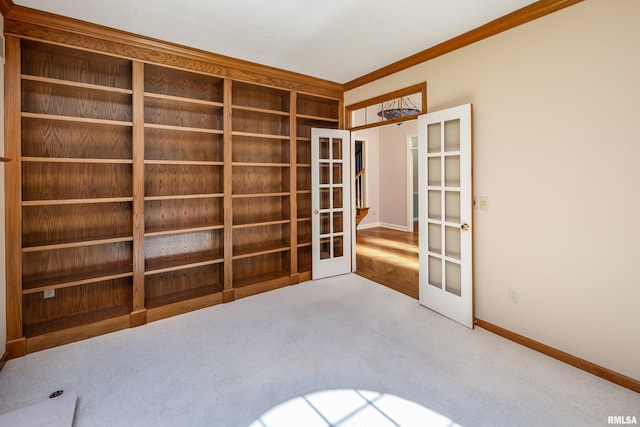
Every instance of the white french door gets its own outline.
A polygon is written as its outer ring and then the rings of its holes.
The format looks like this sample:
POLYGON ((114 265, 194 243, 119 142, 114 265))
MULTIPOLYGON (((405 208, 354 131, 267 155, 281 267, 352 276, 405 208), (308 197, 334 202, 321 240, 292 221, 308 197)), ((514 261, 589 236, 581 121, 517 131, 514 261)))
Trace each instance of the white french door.
POLYGON ((472 211, 471 104, 452 108, 423 115, 418 118, 419 144, 418 152, 419 160, 419 299, 421 304, 468 327, 473 329, 472 211))
POLYGON ((351 187, 352 183, 350 149, 351 143, 349 131, 344 130, 322 129, 312 128, 312 160, 311 164, 312 186, 312 279, 318 279, 347 273, 351 271, 352 249, 351 187))

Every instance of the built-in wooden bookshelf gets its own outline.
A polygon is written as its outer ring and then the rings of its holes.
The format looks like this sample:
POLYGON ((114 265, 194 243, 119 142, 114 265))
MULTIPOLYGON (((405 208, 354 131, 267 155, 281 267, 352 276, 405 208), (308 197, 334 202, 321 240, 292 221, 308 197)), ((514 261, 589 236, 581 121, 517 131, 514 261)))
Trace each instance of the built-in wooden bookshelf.
POLYGON ((149 49, 125 48, 116 44, 93 45, 92 37, 50 28, 40 34, 31 26, 23 27, 7 19, 7 78, 5 152, 13 161, 5 164, 7 176, 7 346, 10 357, 116 330, 311 279, 311 190, 310 127, 339 128, 342 124, 340 85, 313 93, 313 78, 295 82, 299 75, 269 77, 208 64, 205 59, 183 59, 177 54, 152 56, 149 49))

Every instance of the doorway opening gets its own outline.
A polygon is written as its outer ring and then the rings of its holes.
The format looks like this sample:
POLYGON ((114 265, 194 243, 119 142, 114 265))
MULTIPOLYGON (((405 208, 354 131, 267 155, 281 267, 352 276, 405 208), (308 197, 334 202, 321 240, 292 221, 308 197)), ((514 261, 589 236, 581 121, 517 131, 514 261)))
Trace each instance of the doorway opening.
POLYGON ((403 122, 401 126, 394 124, 352 132, 355 177, 363 169, 364 173, 356 179, 355 204, 358 208, 358 179, 362 180, 365 186, 363 192, 369 213, 358 223, 355 242, 356 262, 356 273, 414 298, 418 299, 418 272, 419 268, 418 251, 418 228, 414 221, 414 191, 417 191, 417 176, 414 181, 414 170, 417 175, 412 152, 417 151, 417 120, 403 122), (411 148, 412 138, 415 138, 415 150, 411 148), (362 159, 362 166, 358 165, 360 155, 362 159))

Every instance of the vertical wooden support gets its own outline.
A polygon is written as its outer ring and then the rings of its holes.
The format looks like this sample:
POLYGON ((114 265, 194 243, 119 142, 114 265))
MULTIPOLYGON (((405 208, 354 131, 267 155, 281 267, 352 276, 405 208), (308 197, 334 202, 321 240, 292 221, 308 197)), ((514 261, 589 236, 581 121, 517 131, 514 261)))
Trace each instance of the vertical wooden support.
POLYGON ((5 164, 5 228, 6 250, 6 293, 7 327, 7 351, 9 358, 19 357, 26 354, 26 340, 23 333, 22 302, 22 243, 21 146, 21 62, 20 39, 12 36, 6 36, 5 75, 5 156, 14 160, 5 164))
POLYGON ((233 223, 232 208, 232 81, 229 79, 225 79, 223 93, 223 141, 224 148, 223 159, 224 163, 223 170, 223 192, 224 196, 223 201, 224 227, 224 245, 223 249, 224 253, 224 279, 223 302, 229 302, 234 300, 233 277, 233 240, 232 227, 233 223))
POLYGON ((145 305, 144 273, 145 269, 144 242, 144 126, 144 63, 134 60, 132 66, 133 70, 132 87, 133 91, 132 98, 133 128, 132 142, 133 160, 133 309, 130 319, 131 328, 145 324, 147 320, 147 315, 145 305))
POLYGON ((297 243, 297 228, 298 224, 297 217, 297 127, 296 123, 297 109, 297 92, 291 90, 290 101, 290 142, 289 146, 290 176, 290 244, 290 283, 293 284, 299 283, 297 243))

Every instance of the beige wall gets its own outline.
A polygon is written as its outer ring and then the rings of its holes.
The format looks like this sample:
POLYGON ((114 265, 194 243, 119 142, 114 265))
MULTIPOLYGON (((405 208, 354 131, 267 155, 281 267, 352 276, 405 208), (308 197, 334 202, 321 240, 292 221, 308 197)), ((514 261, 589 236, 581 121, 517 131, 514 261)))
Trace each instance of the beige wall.
POLYGON ((361 223, 359 228, 375 226, 384 226, 396 229, 405 230, 409 229, 407 210, 408 182, 407 174, 408 162, 408 136, 417 134, 417 119, 399 125, 395 124, 354 132, 354 139, 365 139, 369 141, 368 153, 369 159, 366 171, 369 185, 369 213, 361 223))
POLYGON ((640 381, 640 229, 636 223, 640 213, 640 135, 637 124, 640 119, 640 43, 640 2, 636 0, 587 0, 566 9, 346 93, 345 105, 420 82, 427 81, 429 111, 471 102, 474 107, 474 177, 475 195, 489 196, 489 211, 475 211, 474 235, 476 316, 482 319, 633 378, 640 381), (520 289, 520 304, 508 303, 507 287, 520 289))

